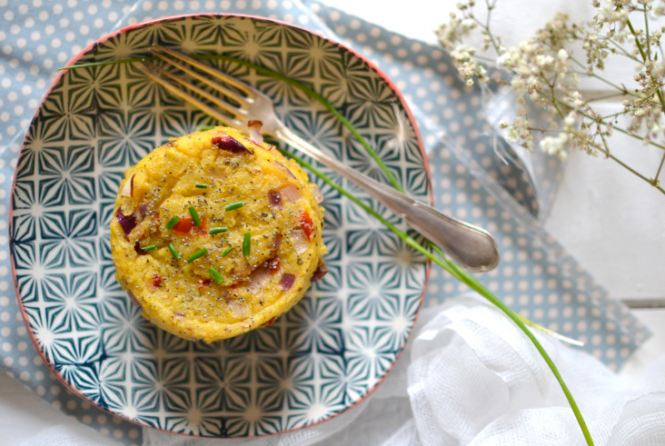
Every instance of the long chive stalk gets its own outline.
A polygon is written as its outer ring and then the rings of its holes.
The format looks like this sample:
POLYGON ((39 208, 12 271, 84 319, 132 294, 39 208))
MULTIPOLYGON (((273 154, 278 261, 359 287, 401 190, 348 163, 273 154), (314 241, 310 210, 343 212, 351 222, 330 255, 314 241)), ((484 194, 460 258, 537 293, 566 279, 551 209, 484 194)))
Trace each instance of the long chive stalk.
POLYGON ((394 233, 409 246, 422 254, 481 295, 497 307, 512 320, 529 339, 543 358, 555 377, 572 409, 588 445, 593 446, 593 440, 583 417, 573 396, 550 356, 534 335, 527 327, 519 316, 488 290, 485 286, 463 269, 459 267, 453 262, 436 256, 414 239, 391 223, 344 188, 338 185, 324 173, 303 159, 293 154, 280 149, 283 154, 290 157, 314 174, 341 194, 355 203, 394 233))
MULTIPOLYGON (((448 272, 455 278, 470 287, 506 314, 528 338, 545 361, 559 384, 573 412, 588 445, 593 446, 594 443, 585 421, 573 396, 551 358, 531 331, 527 328, 526 324, 550 334, 554 333, 524 318, 513 311, 494 295, 480 282, 465 270, 446 258, 441 249, 437 246, 429 243, 432 249, 437 253, 439 257, 435 256, 427 248, 405 233, 342 187, 338 185, 325 174, 309 163, 294 154, 281 150, 286 155, 292 158, 340 193, 355 203, 393 232, 409 246, 422 254, 448 272)), ((219 55, 194 55, 193 58, 206 60, 224 60, 242 65, 255 70, 257 72, 277 79, 300 90, 308 96, 321 104, 335 116, 363 146, 369 155, 373 158, 395 189, 403 192, 403 188, 376 152, 355 128, 333 105, 317 92, 302 84, 270 69, 256 65, 250 62, 229 56, 219 55)), ((156 59, 152 57, 127 59, 96 62, 60 68, 61 70, 117 64, 124 64, 156 59)))
MULTIPOLYGON (((403 192, 403 188, 389 169, 385 163, 374 149, 362 136, 358 131, 333 105, 317 92, 299 82, 272 70, 235 57, 220 55, 190 55, 190 57, 200 60, 223 60, 239 64, 255 70, 259 73, 275 78, 304 92, 308 96, 321 104, 337 118, 361 144, 370 156, 377 164, 395 189, 403 192)), ((139 62, 143 60, 159 60, 155 57, 147 57, 143 58, 135 58, 95 62, 59 68, 59 70, 66 70, 78 68, 100 66, 116 64, 123 64, 139 62)))

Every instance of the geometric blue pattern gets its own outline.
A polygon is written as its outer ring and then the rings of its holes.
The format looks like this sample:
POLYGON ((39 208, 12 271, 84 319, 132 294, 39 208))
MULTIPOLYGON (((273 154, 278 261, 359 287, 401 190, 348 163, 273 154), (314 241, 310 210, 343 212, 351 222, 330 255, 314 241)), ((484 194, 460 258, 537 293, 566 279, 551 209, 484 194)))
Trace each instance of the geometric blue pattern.
MULTIPOLYGON (((391 232, 384 229, 345 198, 318 179, 328 208, 324 237, 331 253, 325 258, 330 271, 297 306, 271 326, 211 345, 182 340, 150 324, 116 282, 109 244, 109 225, 116 194, 125 169, 162 144, 211 120, 165 92, 132 65, 83 68, 61 74, 30 127, 20 156, 12 202, 12 251, 20 302, 30 333, 50 368, 74 391, 101 408, 147 426, 178 433, 210 437, 250 437, 298 429, 333 417, 364 398, 389 371, 408 338, 420 305, 427 274, 427 263, 391 232)), ((375 146, 387 164, 412 195, 428 201, 430 188, 422 149, 409 114, 388 81, 350 51, 319 36, 278 23, 238 17, 205 16, 161 21, 114 34, 97 42, 77 63, 148 54, 152 41, 197 53, 222 53, 249 60, 306 83, 326 95, 375 146)), ((289 86, 227 62, 209 62, 260 88, 273 98, 285 122, 305 138, 331 150, 341 161, 381 181, 384 177, 360 147, 344 136, 337 118, 289 86)), ((358 195, 394 222, 407 228, 386 210, 358 190, 358 195)))

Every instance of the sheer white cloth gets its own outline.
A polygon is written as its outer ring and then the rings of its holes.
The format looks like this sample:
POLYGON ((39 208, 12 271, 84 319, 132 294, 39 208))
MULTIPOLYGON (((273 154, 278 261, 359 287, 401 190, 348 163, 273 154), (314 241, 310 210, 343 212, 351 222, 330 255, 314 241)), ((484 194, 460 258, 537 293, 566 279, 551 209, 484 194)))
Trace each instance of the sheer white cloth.
MULTIPOLYGON (((343 415, 314 427, 288 434, 251 440, 200 440, 144 429, 143 446, 213 446, 217 445, 284 446, 380 445, 385 446, 515 446, 584 445, 583 436, 570 408, 552 374, 535 349, 507 318, 477 296, 464 296, 449 301, 446 305, 424 311, 407 349, 389 377, 368 400, 343 415)), ((611 446, 662 446, 665 442, 665 357, 654 363, 639 382, 623 380, 589 355, 569 348, 547 337, 539 336, 573 392, 587 421, 596 445, 611 446)), ((81 426, 76 433, 62 429, 51 429, 26 442, 21 446, 88 446, 91 437, 79 433, 88 429, 81 426)))

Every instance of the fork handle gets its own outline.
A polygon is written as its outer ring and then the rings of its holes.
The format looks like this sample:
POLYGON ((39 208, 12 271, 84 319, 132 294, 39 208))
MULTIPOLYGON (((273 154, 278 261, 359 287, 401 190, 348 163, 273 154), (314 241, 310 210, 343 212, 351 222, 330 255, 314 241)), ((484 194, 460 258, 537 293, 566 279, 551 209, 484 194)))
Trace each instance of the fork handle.
POLYGON ((378 182, 350 168, 339 161, 327 155, 285 127, 274 131, 274 136, 298 149, 354 183, 387 207, 397 215, 405 219, 412 227, 438 246, 455 261, 471 271, 487 271, 492 269, 499 263, 499 255, 495 239, 485 230, 445 215, 431 206, 421 203, 386 185, 378 182))

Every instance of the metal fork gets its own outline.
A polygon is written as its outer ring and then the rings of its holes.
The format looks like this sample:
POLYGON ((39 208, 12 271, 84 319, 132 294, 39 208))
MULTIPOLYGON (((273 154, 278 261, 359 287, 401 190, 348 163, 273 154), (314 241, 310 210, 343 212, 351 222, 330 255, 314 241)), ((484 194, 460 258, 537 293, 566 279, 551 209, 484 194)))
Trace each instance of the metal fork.
POLYGON ((438 246, 454 260, 471 271, 489 271, 499 263, 499 255, 495 239, 485 230, 450 217, 430 206, 415 200, 358 172, 326 154, 303 139, 284 125, 275 112, 272 99, 257 89, 210 66, 167 48, 153 45, 152 50, 153 54, 171 66, 222 94, 236 104, 220 100, 192 83, 188 78, 175 75, 148 61, 139 66, 143 73, 169 91, 222 123, 247 131, 249 119, 262 121, 262 133, 282 141, 326 166, 354 183, 383 204, 397 215, 405 219, 412 227, 438 246), (205 98, 210 105, 191 94, 187 90, 205 98))

